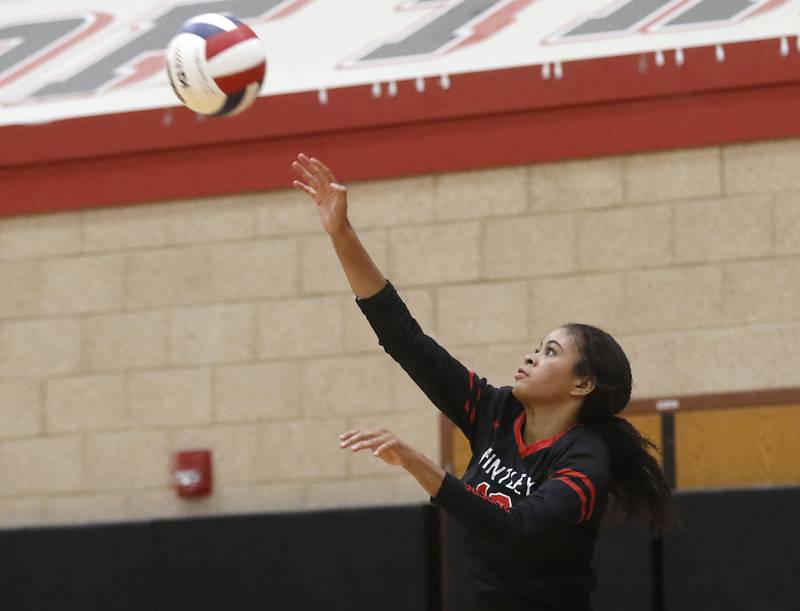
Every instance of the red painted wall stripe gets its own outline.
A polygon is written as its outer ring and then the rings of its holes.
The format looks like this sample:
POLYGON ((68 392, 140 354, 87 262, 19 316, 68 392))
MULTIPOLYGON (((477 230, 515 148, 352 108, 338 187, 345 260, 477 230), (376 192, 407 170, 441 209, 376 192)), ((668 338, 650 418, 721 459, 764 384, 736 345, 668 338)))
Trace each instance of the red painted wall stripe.
POLYGON ((800 136, 800 114, 796 112, 800 91, 800 54, 780 57, 778 40, 726 46, 727 62, 717 64, 712 48, 687 50, 685 66, 675 66, 669 53, 667 65, 657 69, 650 56, 607 58, 565 65, 564 80, 542 80, 536 67, 451 76, 451 90, 445 91, 431 78, 424 93, 416 93, 412 82, 398 83, 398 96, 374 99, 366 86, 331 91, 329 104, 320 106, 315 92, 261 98, 252 109, 235 118, 198 120, 186 109, 157 110, 59 122, 48 125, 0 128, 0 141, 15 145, 0 147, 0 179, 4 193, 0 214, 21 214, 286 188, 291 185, 290 161, 302 150, 330 161, 342 182, 678 148, 800 136))

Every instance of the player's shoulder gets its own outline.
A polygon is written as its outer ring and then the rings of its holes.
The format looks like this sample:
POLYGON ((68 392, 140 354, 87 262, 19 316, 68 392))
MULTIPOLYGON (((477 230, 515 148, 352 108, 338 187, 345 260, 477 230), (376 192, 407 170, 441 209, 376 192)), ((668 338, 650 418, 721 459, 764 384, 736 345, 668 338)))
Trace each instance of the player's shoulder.
POLYGON ((601 456, 608 456, 608 450, 607 445, 601 433, 594 427, 582 424, 576 424, 569 429, 556 443, 557 448, 563 452, 577 452, 583 454, 589 454, 601 456))

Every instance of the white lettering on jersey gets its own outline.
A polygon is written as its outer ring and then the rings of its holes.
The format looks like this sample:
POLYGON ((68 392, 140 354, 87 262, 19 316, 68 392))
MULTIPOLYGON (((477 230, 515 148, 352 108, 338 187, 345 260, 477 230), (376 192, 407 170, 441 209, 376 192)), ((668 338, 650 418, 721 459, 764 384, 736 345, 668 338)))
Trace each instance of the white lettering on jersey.
POLYGON ((520 476, 516 483, 512 486, 511 485, 507 485, 508 488, 518 494, 521 494, 519 490, 517 489, 522 483, 525 479, 526 477, 529 481, 531 479, 525 474, 520 474, 520 476))
POLYGON ((496 478, 504 469, 503 465, 501 463, 499 458, 495 458, 495 460, 490 464, 486 470, 490 476, 492 480, 495 480, 496 478))
POLYGON ((515 474, 517 473, 512 469, 507 467, 506 470, 507 471, 506 475, 499 480, 498 479, 498 484, 501 484, 506 481, 509 477, 513 478, 512 473, 515 474))
POLYGON ((521 495, 521 487, 525 482, 526 488, 525 496, 530 495, 532 489, 537 482, 524 473, 519 473, 513 468, 502 465, 500 458, 496 456, 493 449, 490 446, 481 456, 478 462, 493 482, 496 481, 517 494, 521 495), (498 476, 501 476, 498 481, 498 476))

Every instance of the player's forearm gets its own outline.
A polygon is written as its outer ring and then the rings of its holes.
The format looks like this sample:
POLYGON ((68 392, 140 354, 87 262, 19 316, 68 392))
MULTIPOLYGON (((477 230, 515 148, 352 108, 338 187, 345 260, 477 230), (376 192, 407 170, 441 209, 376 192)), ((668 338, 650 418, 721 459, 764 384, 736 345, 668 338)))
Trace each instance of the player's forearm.
POLYGON ((383 288, 386 282, 385 278, 362 244, 352 226, 348 223, 344 228, 330 235, 336 254, 341 264, 355 297, 366 298, 375 295, 383 288))
POLYGON ((445 471, 439 466, 422 454, 416 451, 412 451, 408 459, 403 466, 418 482, 427 493, 432 497, 437 495, 444 479, 445 475, 445 471))

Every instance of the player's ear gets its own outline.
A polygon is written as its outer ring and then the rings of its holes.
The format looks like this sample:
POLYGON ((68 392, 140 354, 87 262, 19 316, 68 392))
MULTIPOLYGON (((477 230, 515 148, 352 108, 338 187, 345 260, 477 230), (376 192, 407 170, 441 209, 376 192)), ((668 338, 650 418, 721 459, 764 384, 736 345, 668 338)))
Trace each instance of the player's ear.
POLYGON ((586 396, 592 392, 596 388, 596 383, 593 377, 589 376, 577 376, 575 380, 571 394, 574 396, 586 396))

